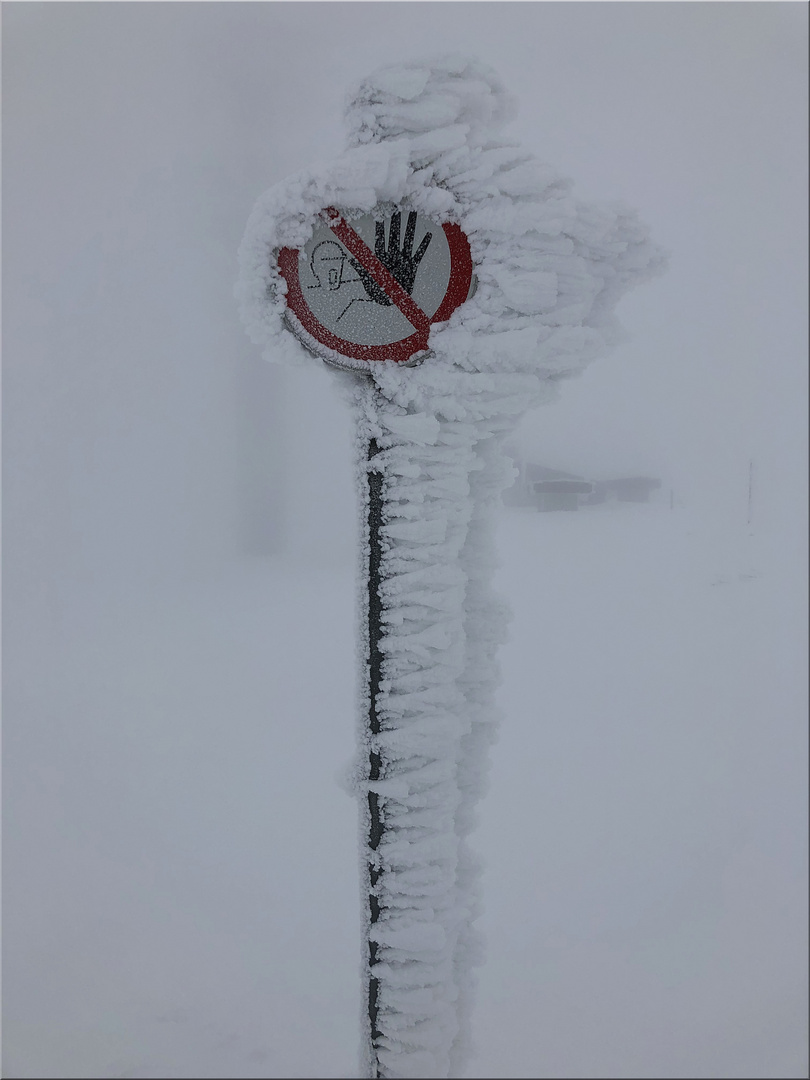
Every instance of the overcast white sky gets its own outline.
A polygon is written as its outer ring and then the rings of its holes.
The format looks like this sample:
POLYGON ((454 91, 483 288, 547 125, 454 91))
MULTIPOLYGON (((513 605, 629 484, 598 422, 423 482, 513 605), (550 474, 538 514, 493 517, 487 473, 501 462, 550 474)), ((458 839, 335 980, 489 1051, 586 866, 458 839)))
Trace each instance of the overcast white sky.
MULTIPOLYGON (((619 311, 632 342, 565 390, 563 401, 524 424, 530 444, 552 465, 587 470, 633 470, 665 474, 685 501, 719 500, 731 515, 745 502, 749 459, 757 462, 762 498, 791 503, 803 485, 806 315, 806 6, 799 3, 150 3, 52 4, 5 4, 4 86, 7 454, 27 462, 22 500, 33 503, 58 551, 41 551, 72 570, 89 554, 95 567, 138 526, 137 563, 186 562, 186 529, 214 560, 263 529, 268 544, 298 524, 311 536, 306 506, 324 499, 337 515, 346 499, 328 496, 341 481, 307 433, 340 429, 326 381, 262 368, 238 324, 230 293, 235 253, 249 209, 260 191, 291 172, 342 149, 342 94, 361 74, 385 61, 456 49, 479 55, 501 72, 522 105, 514 136, 572 178, 584 199, 623 199, 638 209, 673 256, 669 275, 627 297, 619 311), (98 519, 97 546, 63 536, 67 499, 98 519), (272 484, 273 521, 256 508, 251 483, 272 484)), ((11 467, 6 497, 17 499, 17 470, 11 467)))
MULTIPOLYGON (((342 150, 341 108, 345 89, 380 64, 454 50, 476 55, 498 70, 521 104, 513 136, 572 179, 584 200, 621 199, 637 209, 672 258, 668 274, 628 296, 618 307, 629 341, 563 389, 560 402, 529 417, 521 427, 524 448, 545 465, 592 474, 639 472, 661 477, 710 534, 720 536, 746 522, 750 463, 754 461, 754 516, 774 558, 804 574, 807 470, 807 5, 797 3, 7 3, 3 5, 4 526, 6 671, 49 671, 78 632, 80 607, 92 634, 134 597, 210 580, 249 556, 342 570, 353 560, 354 514, 348 420, 322 370, 285 371, 264 363, 241 329, 232 295, 238 245, 250 210, 260 192, 293 172, 342 150)), ((48 737, 23 741, 12 768, 32 769, 48 737)))

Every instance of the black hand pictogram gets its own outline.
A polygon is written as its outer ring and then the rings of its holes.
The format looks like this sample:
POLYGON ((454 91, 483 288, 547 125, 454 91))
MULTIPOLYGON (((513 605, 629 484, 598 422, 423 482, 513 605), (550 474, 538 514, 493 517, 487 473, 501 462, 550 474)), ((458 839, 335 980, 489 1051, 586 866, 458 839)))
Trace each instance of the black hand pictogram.
MULTIPOLYGON (((418 267, 427 250, 432 238, 432 233, 427 233, 423 238, 417 250, 413 252, 417 213, 413 211, 409 212, 402 248, 400 251, 400 235, 401 213, 396 210, 391 217, 387 250, 385 240, 385 228, 384 221, 375 221, 375 256, 397 281, 408 294, 412 294, 418 267)), ((379 304, 390 307, 392 301, 367 270, 352 258, 352 266, 358 273, 369 298, 379 304)))

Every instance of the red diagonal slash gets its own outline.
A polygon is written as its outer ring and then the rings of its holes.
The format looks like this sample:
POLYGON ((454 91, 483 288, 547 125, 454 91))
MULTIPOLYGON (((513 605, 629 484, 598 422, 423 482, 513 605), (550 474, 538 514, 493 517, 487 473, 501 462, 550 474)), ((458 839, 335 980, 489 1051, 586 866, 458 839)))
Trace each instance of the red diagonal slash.
POLYGON ((329 220, 329 227, 347 249, 372 277, 415 328, 427 338, 431 324, 429 319, 400 284, 374 254, 357 233, 341 216, 335 208, 329 207, 325 212, 329 220))

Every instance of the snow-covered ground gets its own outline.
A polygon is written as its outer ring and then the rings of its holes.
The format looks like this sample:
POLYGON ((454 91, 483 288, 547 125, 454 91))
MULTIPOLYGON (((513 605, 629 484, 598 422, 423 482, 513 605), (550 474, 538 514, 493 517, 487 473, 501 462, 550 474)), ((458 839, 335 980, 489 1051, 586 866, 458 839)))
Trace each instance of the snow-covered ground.
POLYGON ((666 1077, 800 1076, 803 1065, 800 1032, 804 995, 802 910, 804 689, 797 678, 805 642, 802 571, 783 560, 791 540, 774 547, 742 528, 718 533, 705 518, 653 505, 575 514, 509 513, 502 528, 503 582, 515 611, 511 643, 503 651, 505 718, 480 834, 488 862, 486 932, 490 946, 478 1013, 479 1076, 666 1077))
MULTIPOLYGON (((802 574, 789 537, 711 530, 706 518, 661 503, 552 514, 503 511, 499 584, 515 611, 510 642, 502 651, 504 720, 475 840, 486 861, 482 926, 489 944, 473 1024, 478 1054, 468 1075, 483 1077, 801 1077, 804 988, 802 574)), ((15 931, 5 942, 6 1075, 24 1077, 348 1077, 356 1075, 360 974, 355 805, 341 788, 341 767, 354 751, 354 593, 350 564, 319 570, 291 558, 242 565, 209 586, 115 602, 107 612, 75 602, 57 637, 8 665, 6 709, 26 719, 6 731, 6 761, 36 764, 9 770, 6 796, 16 815, 5 853, 17 876, 7 885, 6 916, 15 931)))

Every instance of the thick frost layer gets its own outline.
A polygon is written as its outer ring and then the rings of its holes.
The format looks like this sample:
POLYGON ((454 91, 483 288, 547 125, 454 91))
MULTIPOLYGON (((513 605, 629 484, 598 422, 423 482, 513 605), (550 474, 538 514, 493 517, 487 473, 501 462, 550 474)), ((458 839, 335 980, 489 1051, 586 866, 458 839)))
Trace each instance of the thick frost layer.
MULTIPOLYGON (((486 752, 495 732, 496 649, 503 638, 507 615, 488 585, 494 563, 492 519, 498 497, 513 475, 500 443, 525 410, 551 398, 557 381, 576 374, 618 339, 613 310, 623 291, 662 268, 663 259, 632 211, 620 206, 588 207, 573 199, 570 182, 496 134, 515 109, 494 72, 466 58, 450 57, 431 62, 384 68, 365 79, 348 105, 349 150, 330 166, 305 171, 264 193, 251 216, 240 251, 241 276, 236 290, 247 329, 269 360, 313 361, 284 325, 286 291, 273 254, 282 246, 303 247, 325 206, 336 205, 350 217, 369 212, 379 203, 407 205, 435 219, 460 223, 471 245, 479 289, 445 324, 432 327, 428 360, 414 369, 388 361, 369 364, 366 376, 337 373, 355 410, 358 424, 358 482, 366 531, 369 469, 383 470, 382 681, 376 705, 382 731, 373 737, 367 729, 369 640, 362 642, 363 703, 357 785, 360 796, 364 891, 368 889, 369 790, 377 794, 384 831, 372 861, 379 916, 365 925, 378 959, 363 980, 376 979, 379 1037, 374 1046, 365 1009, 365 1074, 388 1077, 458 1076, 467 1055, 472 972, 482 953, 472 925, 478 910, 478 865, 466 842, 485 783, 486 752), (381 779, 369 781, 369 753, 380 755, 381 779), (381 452, 367 461, 372 438, 381 452)), ((360 580, 365 581, 370 556, 365 545, 360 580)))

